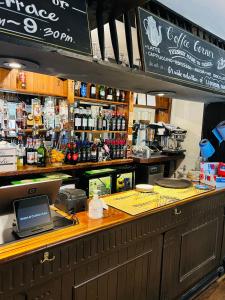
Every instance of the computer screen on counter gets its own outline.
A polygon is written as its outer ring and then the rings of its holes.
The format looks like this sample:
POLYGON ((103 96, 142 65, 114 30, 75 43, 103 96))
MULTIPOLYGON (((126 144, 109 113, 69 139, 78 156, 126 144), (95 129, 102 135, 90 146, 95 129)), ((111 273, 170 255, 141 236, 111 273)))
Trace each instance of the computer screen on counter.
POLYGON ((26 231, 30 233, 33 233, 53 228, 53 225, 50 210, 49 204, 49 200, 47 196, 37 196, 29 198, 14 201, 14 211, 16 216, 17 226, 18 233, 26 231))
POLYGON ((0 187, 0 215, 3 215, 8 214, 13 212, 13 202, 16 200, 27 198, 36 197, 36 196, 45 195, 47 196, 49 200, 49 204, 54 204, 57 198, 62 181, 57 179, 58 180, 51 180, 40 182, 25 183, 17 185, 11 185, 0 187))

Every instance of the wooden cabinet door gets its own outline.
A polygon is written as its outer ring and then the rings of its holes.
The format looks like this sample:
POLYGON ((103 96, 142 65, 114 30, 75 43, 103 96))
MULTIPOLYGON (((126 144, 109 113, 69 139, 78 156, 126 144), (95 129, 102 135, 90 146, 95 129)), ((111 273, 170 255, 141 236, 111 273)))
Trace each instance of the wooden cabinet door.
POLYGON ((83 266, 75 271, 75 284, 73 292, 73 300, 91 300, 95 299, 102 300, 157 300, 159 299, 162 247, 162 242, 163 238, 160 234, 159 236, 136 242, 128 247, 123 247, 119 250, 113 253, 91 262, 85 266, 83 266))
POLYGON ((206 214, 201 215, 193 219, 189 222, 170 231, 165 234, 163 252, 162 280, 161 293, 161 299, 165 300, 180 299, 181 295, 193 286, 206 275, 217 268, 220 263, 220 257, 222 237, 223 216, 222 209, 214 211, 210 211, 206 214))
POLYGON ((31 290, 28 291, 26 297, 27 295, 26 300, 61 300, 61 279, 59 278, 47 282, 44 284, 31 289, 31 290))
POLYGON ((222 243, 221 258, 221 263, 223 263, 225 267, 225 212, 224 210, 224 214, 223 229, 223 238, 222 243))

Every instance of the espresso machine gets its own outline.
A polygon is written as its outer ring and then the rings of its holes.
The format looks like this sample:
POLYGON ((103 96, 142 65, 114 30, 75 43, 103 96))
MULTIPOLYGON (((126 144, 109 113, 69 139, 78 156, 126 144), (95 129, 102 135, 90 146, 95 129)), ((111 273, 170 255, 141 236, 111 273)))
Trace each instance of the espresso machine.
POLYGON ((180 154, 186 152, 186 150, 182 148, 182 141, 183 143, 186 137, 187 131, 187 130, 175 126, 170 124, 164 124, 165 130, 165 144, 163 149, 163 153, 168 154, 180 154))

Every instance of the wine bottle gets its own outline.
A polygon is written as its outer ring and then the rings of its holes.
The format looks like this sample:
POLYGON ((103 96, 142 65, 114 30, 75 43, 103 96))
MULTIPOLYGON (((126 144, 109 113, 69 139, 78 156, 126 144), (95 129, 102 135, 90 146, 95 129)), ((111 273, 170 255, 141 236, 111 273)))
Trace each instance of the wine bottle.
POLYGON ((115 89, 115 99, 118 103, 120 100, 120 90, 119 89, 115 89))
POLYGON ((81 122, 80 109, 78 108, 75 109, 74 122, 74 129, 76 130, 80 130, 81 128, 81 122))
POLYGON ((99 99, 101 100, 105 100, 105 95, 106 97, 105 92, 105 86, 104 85, 100 85, 99 88, 99 99))
POLYGON ((91 84, 90 89, 90 97, 92 98, 96 98, 96 85, 95 84, 91 84))
POLYGON ((108 87, 107 91, 107 95, 106 99, 110 101, 114 100, 113 99, 113 89, 109 87, 108 87))
POLYGON ((125 102, 125 92, 126 91, 120 90, 120 97, 119 101, 121 102, 125 102))
POLYGON ((41 139, 41 143, 37 150, 37 166, 40 167, 44 167, 46 166, 47 154, 47 149, 45 148, 43 139, 41 139))

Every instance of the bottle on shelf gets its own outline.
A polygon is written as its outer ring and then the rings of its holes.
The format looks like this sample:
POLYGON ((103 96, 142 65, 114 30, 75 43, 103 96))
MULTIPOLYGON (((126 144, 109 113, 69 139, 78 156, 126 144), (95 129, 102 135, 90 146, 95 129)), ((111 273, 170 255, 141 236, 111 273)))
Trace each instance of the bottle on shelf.
POLYGON ((119 89, 115 89, 115 97, 114 95, 115 101, 119 102, 120 100, 120 90, 119 89))
POLYGON ((72 154, 71 147, 71 143, 68 143, 66 147, 65 156, 65 160, 63 161, 67 164, 71 164, 72 154))
POLYGON ((126 129, 126 121, 125 114, 123 114, 121 120, 121 131, 125 131, 126 129))
POLYGON ((46 166, 47 156, 47 149, 45 147, 43 139, 41 139, 41 143, 39 147, 37 149, 37 166, 40 167, 44 167, 46 166))
POLYGON ((75 81, 74 86, 74 95, 79 97, 80 95, 81 82, 79 81, 75 81))
POLYGON ((96 141, 94 141, 91 146, 91 162, 97 162, 98 161, 97 152, 97 146, 96 141))
POLYGON ((97 130, 103 130, 103 120, 102 111, 103 110, 99 109, 99 113, 97 117, 97 130))
POLYGON ((82 127, 81 120, 80 109, 77 107, 74 112, 75 112, 74 117, 74 129, 77 130, 81 130, 81 125, 82 127))
POLYGON ((88 128, 88 120, 87 113, 86 109, 83 109, 82 107, 81 112, 81 130, 87 130, 88 128))
POLYGON ((122 129, 121 130, 122 126, 122 119, 121 115, 117 114, 116 121, 116 129, 117 131, 121 131, 122 129))
POLYGON ((92 117, 92 113, 90 107, 87 111, 87 124, 88 130, 94 130, 94 119, 92 117))
POLYGON ((83 97, 87 97, 87 83, 83 82, 81 82, 80 91, 80 96, 83 97))
POLYGON ((77 145, 77 142, 76 142, 72 144, 71 160, 71 164, 75 165, 76 164, 78 163, 79 157, 79 153, 77 145))
POLYGON ((99 88, 99 99, 101 100, 105 100, 106 96, 105 87, 104 85, 100 85, 99 88))
POLYGON ((108 123, 107 125, 108 121, 106 117, 105 113, 104 113, 102 122, 103 130, 108 130, 108 123))
POLYGON ((112 114, 111 123, 110 130, 112 131, 116 131, 116 127, 117 125, 116 122, 117 124, 117 119, 115 113, 112 114))
POLYGON ((32 138, 29 138, 28 136, 27 140, 26 155, 26 159, 27 165, 34 165, 35 161, 34 149, 33 148, 32 138))
POLYGON ((96 99, 96 95, 97 97, 96 92, 96 85, 92 83, 90 87, 90 98, 96 99))
POLYGON ((119 101, 121 102, 125 102, 125 91, 124 90, 120 90, 120 94, 119 101))
POLYGON ((113 89, 110 87, 108 87, 107 90, 107 94, 106 99, 110 101, 114 100, 113 99, 113 89))

